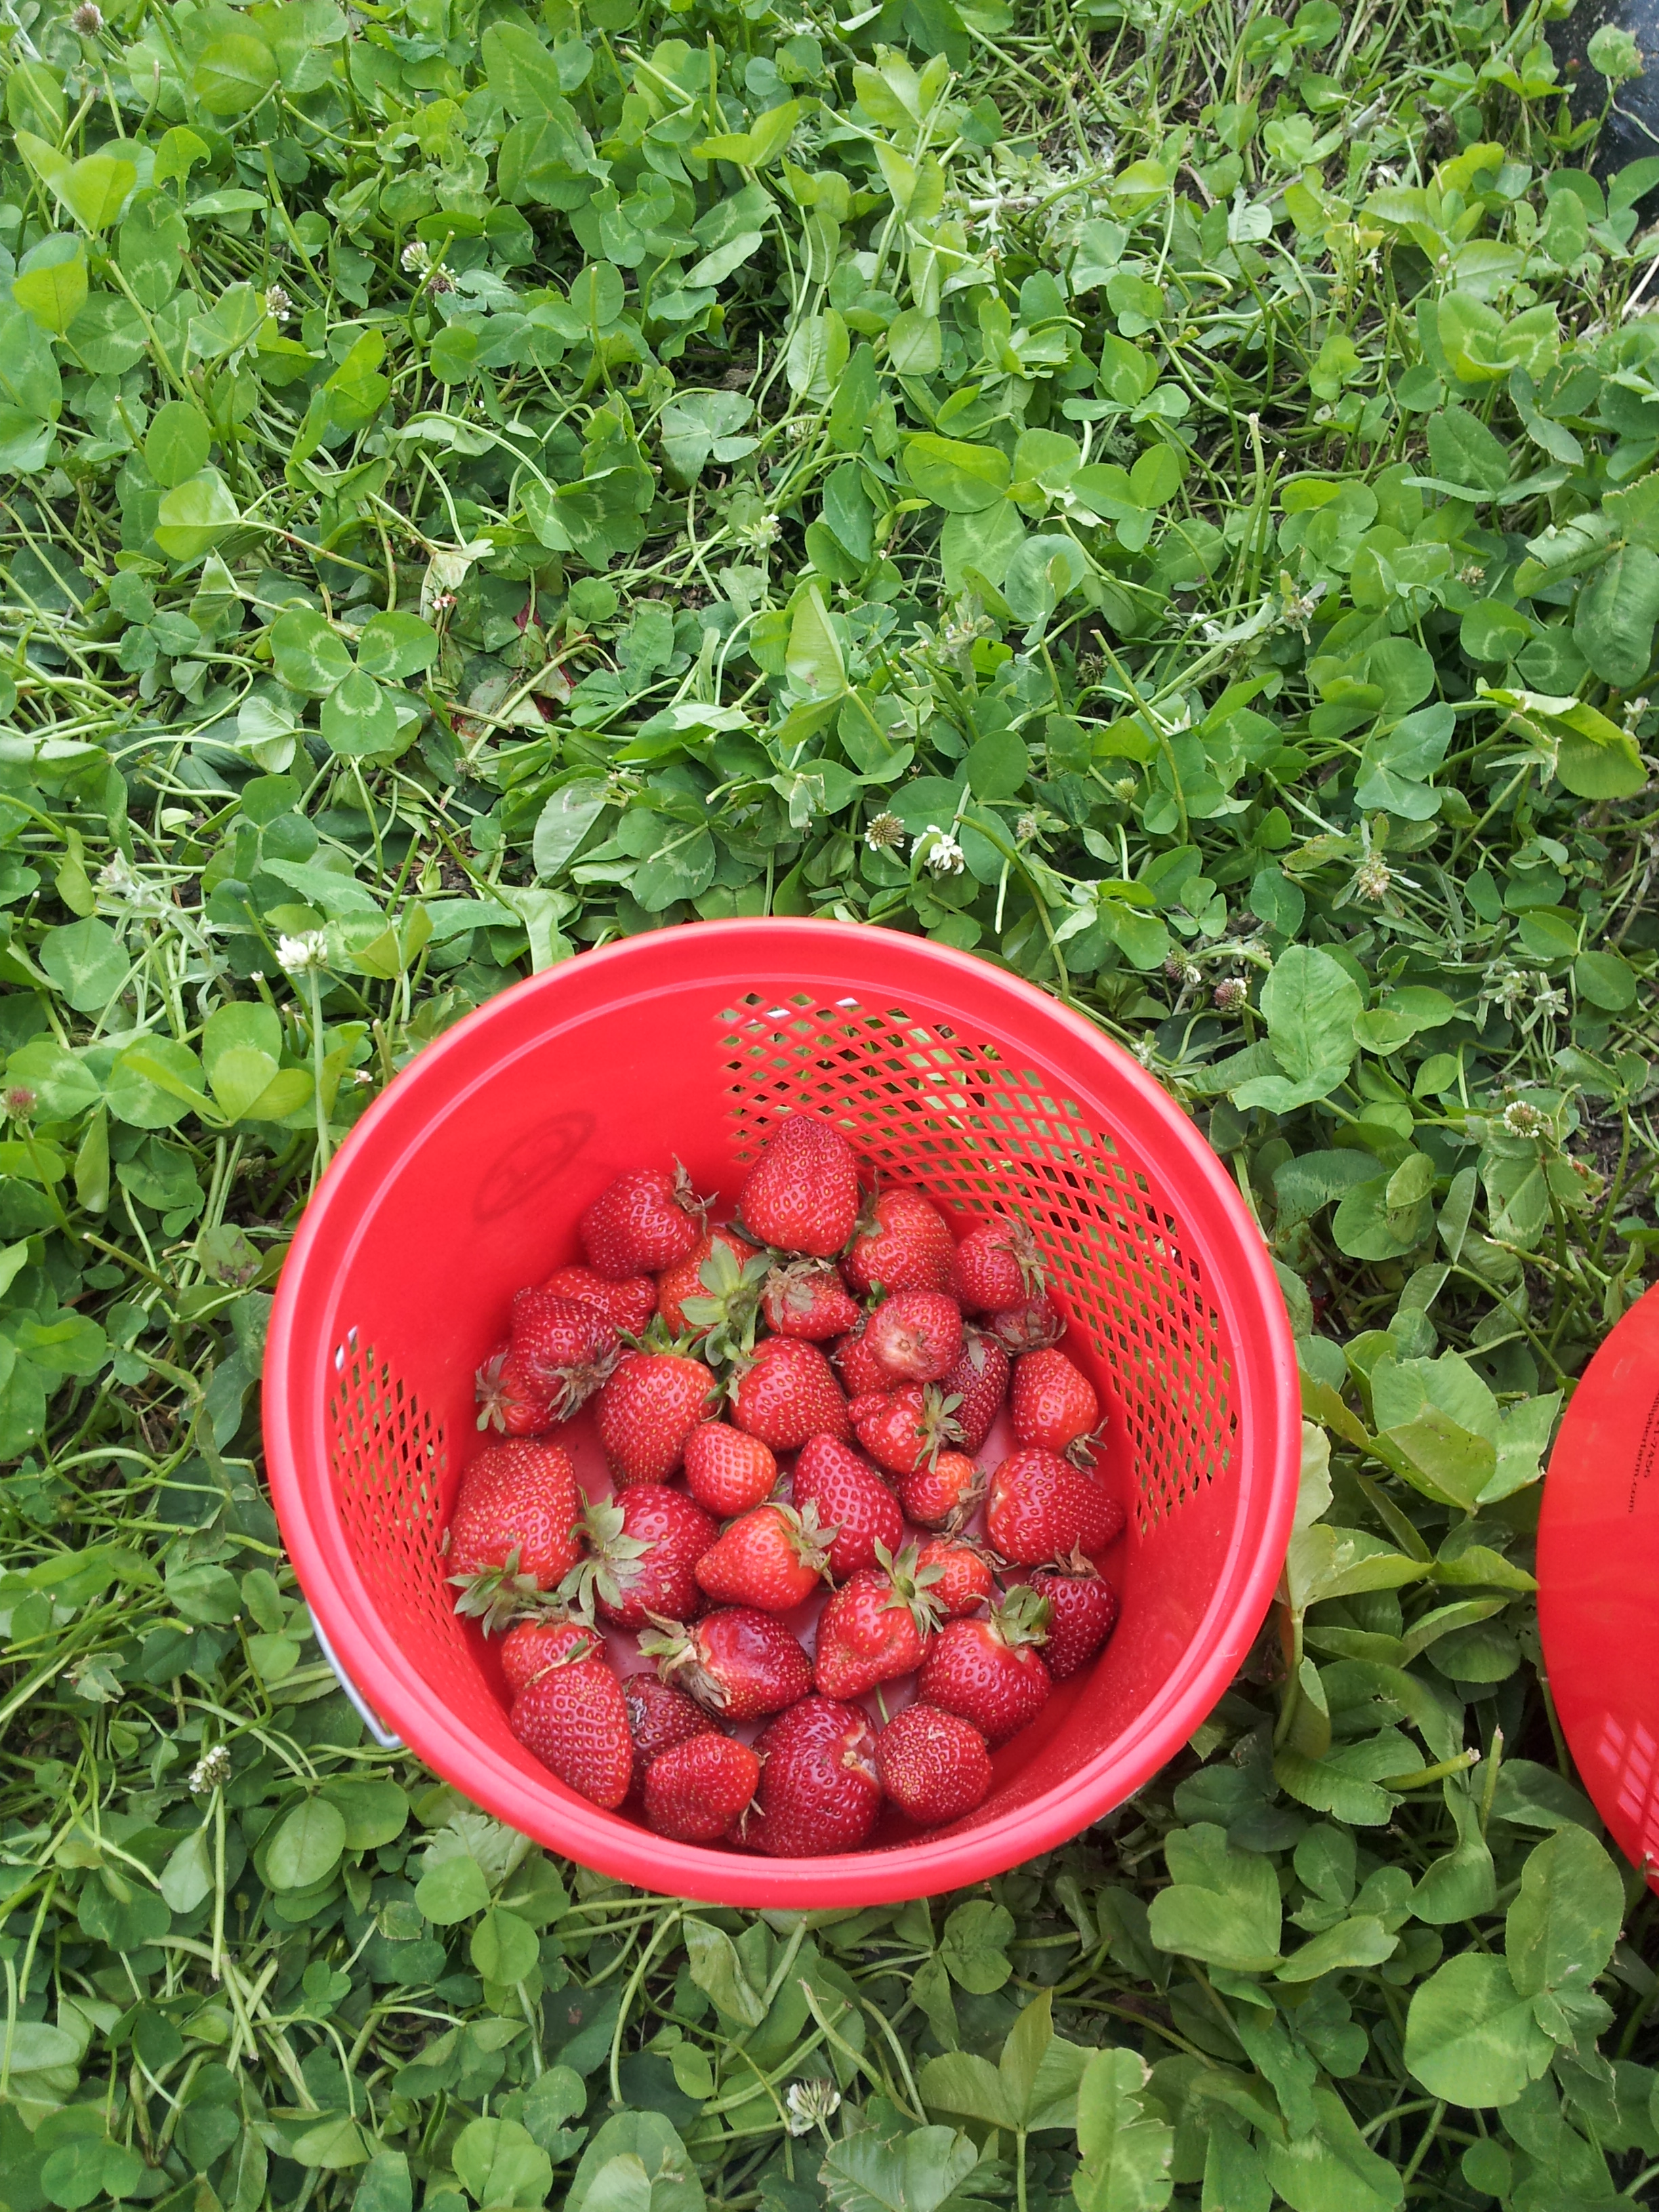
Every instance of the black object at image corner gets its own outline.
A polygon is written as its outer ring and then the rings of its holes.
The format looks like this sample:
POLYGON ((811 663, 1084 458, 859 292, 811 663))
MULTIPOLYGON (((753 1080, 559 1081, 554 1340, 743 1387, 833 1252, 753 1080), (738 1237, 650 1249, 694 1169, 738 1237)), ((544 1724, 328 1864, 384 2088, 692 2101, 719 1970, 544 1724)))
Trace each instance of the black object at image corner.
POLYGON ((1621 84, 1595 150, 1591 167, 1603 179, 1632 161, 1659 155, 1659 0, 1579 0, 1571 16, 1547 26, 1547 35, 1576 122, 1599 114, 1607 99, 1607 82, 1588 59, 1587 49, 1596 31, 1607 24, 1628 32, 1640 50, 1645 74, 1621 84))

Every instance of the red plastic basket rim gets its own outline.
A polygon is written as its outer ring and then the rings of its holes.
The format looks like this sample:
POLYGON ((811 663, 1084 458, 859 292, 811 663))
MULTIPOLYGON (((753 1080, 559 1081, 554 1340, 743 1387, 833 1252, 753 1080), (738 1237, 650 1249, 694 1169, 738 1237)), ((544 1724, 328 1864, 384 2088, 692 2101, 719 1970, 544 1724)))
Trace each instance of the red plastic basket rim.
MULTIPOLYGON (((931 995, 945 997, 953 981, 1004 1002, 1014 1019, 1034 1008, 1098 1058, 1151 1118, 1181 1166, 1234 1228, 1245 1282, 1212 1269, 1207 1292, 1229 1317, 1240 1405, 1239 1503, 1212 1599, 1170 1682, 1115 1741, 1048 1790, 1006 1817, 1018 1828, 1014 1850, 1003 1822, 882 1850, 811 1859, 769 1859, 673 1843, 573 1798, 560 1804, 558 1838, 534 1838, 583 1865, 653 1891, 708 1903, 773 1908, 884 1904, 965 1887, 1059 1846, 1141 1788, 1183 1745, 1222 1696, 1260 1626, 1279 1578, 1295 1510, 1300 1460, 1300 1393, 1292 1340, 1272 1259, 1234 1183, 1188 1118, 1133 1057, 1061 1000, 975 956, 894 931, 894 961, 921 960, 939 971, 931 995), (1244 1504, 1258 1486, 1267 1492, 1261 1538, 1243 1559, 1244 1504)), ((664 942, 657 932, 590 952, 509 987, 428 1046, 370 1106, 341 1147, 303 1214, 276 1289, 264 1367, 264 1423, 270 1484, 281 1528, 302 1590, 354 1686, 417 1756, 488 1814, 519 1828, 523 1777, 489 1747, 470 1741, 460 1749, 438 1692, 391 1659, 336 1513, 316 1511, 299 1476, 303 1458, 327 1466, 324 1407, 333 1344, 333 1283, 344 1276, 367 1223, 348 1229, 328 1283, 313 1284, 313 1254, 355 1200, 352 1168, 416 1085, 444 1091, 446 1063, 531 997, 545 999, 551 1029, 560 996, 578 978, 586 992, 599 969, 615 975, 617 1001, 632 997, 627 970, 664 942)), ((778 918, 679 924, 673 937, 743 946, 754 987, 799 985, 842 943, 868 957, 870 926, 778 918), (776 976, 795 949, 806 969, 776 976)))

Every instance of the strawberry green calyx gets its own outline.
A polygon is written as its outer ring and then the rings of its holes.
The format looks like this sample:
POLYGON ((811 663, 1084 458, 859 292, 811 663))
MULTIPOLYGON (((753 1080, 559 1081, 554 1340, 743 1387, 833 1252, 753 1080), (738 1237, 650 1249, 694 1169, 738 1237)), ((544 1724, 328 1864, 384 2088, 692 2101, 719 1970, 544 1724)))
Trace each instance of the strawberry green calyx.
POLYGON ((672 1156, 672 1188, 675 1201, 688 1213, 696 1217, 701 1226, 706 1228, 708 1211, 713 1196, 702 1197, 696 1194, 689 1172, 677 1156, 672 1156))
POLYGON ((935 1467, 940 1451, 948 1446, 956 1446, 963 1442, 963 1432, 954 1416, 963 1400, 957 1395, 946 1395, 933 1383, 924 1386, 921 1413, 918 1425, 924 1447, 916 1464, 935 1467))
POLYGON ((612 1607, 622 1607, 639 1574, 639 1565, 651 1547, 645 1540, 626 1534, 623 1510, 612 1498, 587 1503, 577 1527, 589 1549, 559 1583, 556 1599, 575 1616, 592 1623, 596 1596, 612 1607))
POLYGON ((1013 1649, 1024 1644, 1040 1645, 1047 1641, 1051 1608, 1049 1601, 1028 1583, 1014 1585, 1001 1601, 990 1607, 990 1621, 1001 1641, 1013 1649))
POLYGON ((451 1584, 462 1592, 454 1609, 463 1617, 479 1619, 484 1635, 504 1631, 518 1618, 546 1615, 554 1601, 552 1594, 542 1590, 533 1576, 520 1571, 520 1549, 515 1547, 501 1566, 481 1570, 474 1574, 450 1577, 451 1584))
POLYGON ((660 1680, 683 1690, 705 1709, 719 1713, 724 1711, 728 1702, 726 1688, 702 1663, 693 1633, 684 1626, 653 1613, 648 1615, 656 1633, 639 1636, 637 1646, 641 1655, 656 1660, 660 1680))
POLYGON ((830 1550, 839 1531, 839 1524, 824 1525, 820 1519, 816 1504, 811 1500, 801 1505, 779 1504, 775 1509, 788 1527, 792 1546, 803 1567, 830 1580, 830 1550))
POLYGON ((681 1313, 693 1329, 698 1354, 709 1361, 727 1364, 750 1352, 754 1345, 761 1293, 773 1267, 769 1257, 762 1252, 740 1265, 728 1246, 717 1241, 698 1273, 707 1295, 689 1297, 681 1301, 681 1313))
POLYGON ((937 1565, 920 1565, 920 1547, 914 1542, 905 1546, 896 1559, 878 1540, 874 1547, 878 1562, 890 1581, 892 1592, 886 1601, 890 1607, 908 1609, 919 1637, 925 1639, 939 1627, 943 1616, 940 1607, 930 1594, 931 1587, 941 1579, 942 1569, 937 1565))

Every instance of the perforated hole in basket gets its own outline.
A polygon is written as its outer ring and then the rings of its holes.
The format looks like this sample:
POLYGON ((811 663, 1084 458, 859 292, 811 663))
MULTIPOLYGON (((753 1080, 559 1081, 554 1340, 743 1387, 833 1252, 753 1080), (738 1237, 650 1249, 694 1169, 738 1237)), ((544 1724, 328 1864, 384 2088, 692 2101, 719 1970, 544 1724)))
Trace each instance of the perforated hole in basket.
POLYGON ((473 1660, 445 1577, 441 1552, 441 1490, 448 1456, 443 1428, 386 1359, 359 1340, 355 1329, 335 1355, 336 1378, 327 1405, 331 1463, 342 1523, 373 1613, 394 1634, 405 1661, 426 1680, 441 1680, 457 1719, 489 1735, 505 1735, 504 1717, 473 1660))
POLYGON ((1608 1776, 1618 1811, 1627 1820, 1633 1844, 1632 1856, 1647 1869, 1659 1864, 1659 1740, 1641 1723, 1628 1729, 1612 1715, 1605 1716, 1595 1755, 1608 1776))
POLYGON ((736 1158, 753 1158, 781 1113, 810 1109, 836 1121, 859 1154, 890 1180, 915 1185, 971 1216, 1018 1212, 1036 1233, 1056 1295, 1115 1381, 1130 1443, 1143 1530, 1188 1501, 1228 1465, 1239 1426, 1221 1317, 1206 1297, 1197 1260, 1182 1248, 1177 1210, 1143 1164, 1035 1071, 1010 1064, 963 1029, 848 994, 830 1004, 800 993, 781 1001, 751 994, 720 1013, 719 1037, 736 1158))

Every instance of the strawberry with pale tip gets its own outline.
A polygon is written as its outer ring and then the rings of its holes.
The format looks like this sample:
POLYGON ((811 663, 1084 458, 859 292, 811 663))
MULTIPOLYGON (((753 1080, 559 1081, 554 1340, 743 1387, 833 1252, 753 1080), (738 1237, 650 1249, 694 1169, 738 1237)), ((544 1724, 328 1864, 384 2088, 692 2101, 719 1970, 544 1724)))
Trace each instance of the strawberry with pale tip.
POLYGON ((809 1857, 854 1850, 866 1840, 880 1812, 882 1792, 875 1765, 876 1733, 867 1716, 855 1705, 807 1695, 775 1719, 755 1743, 763 1767, 753 1809, 737 1831, 742 1840, 763 1853, 780 1857, 809 1857))

